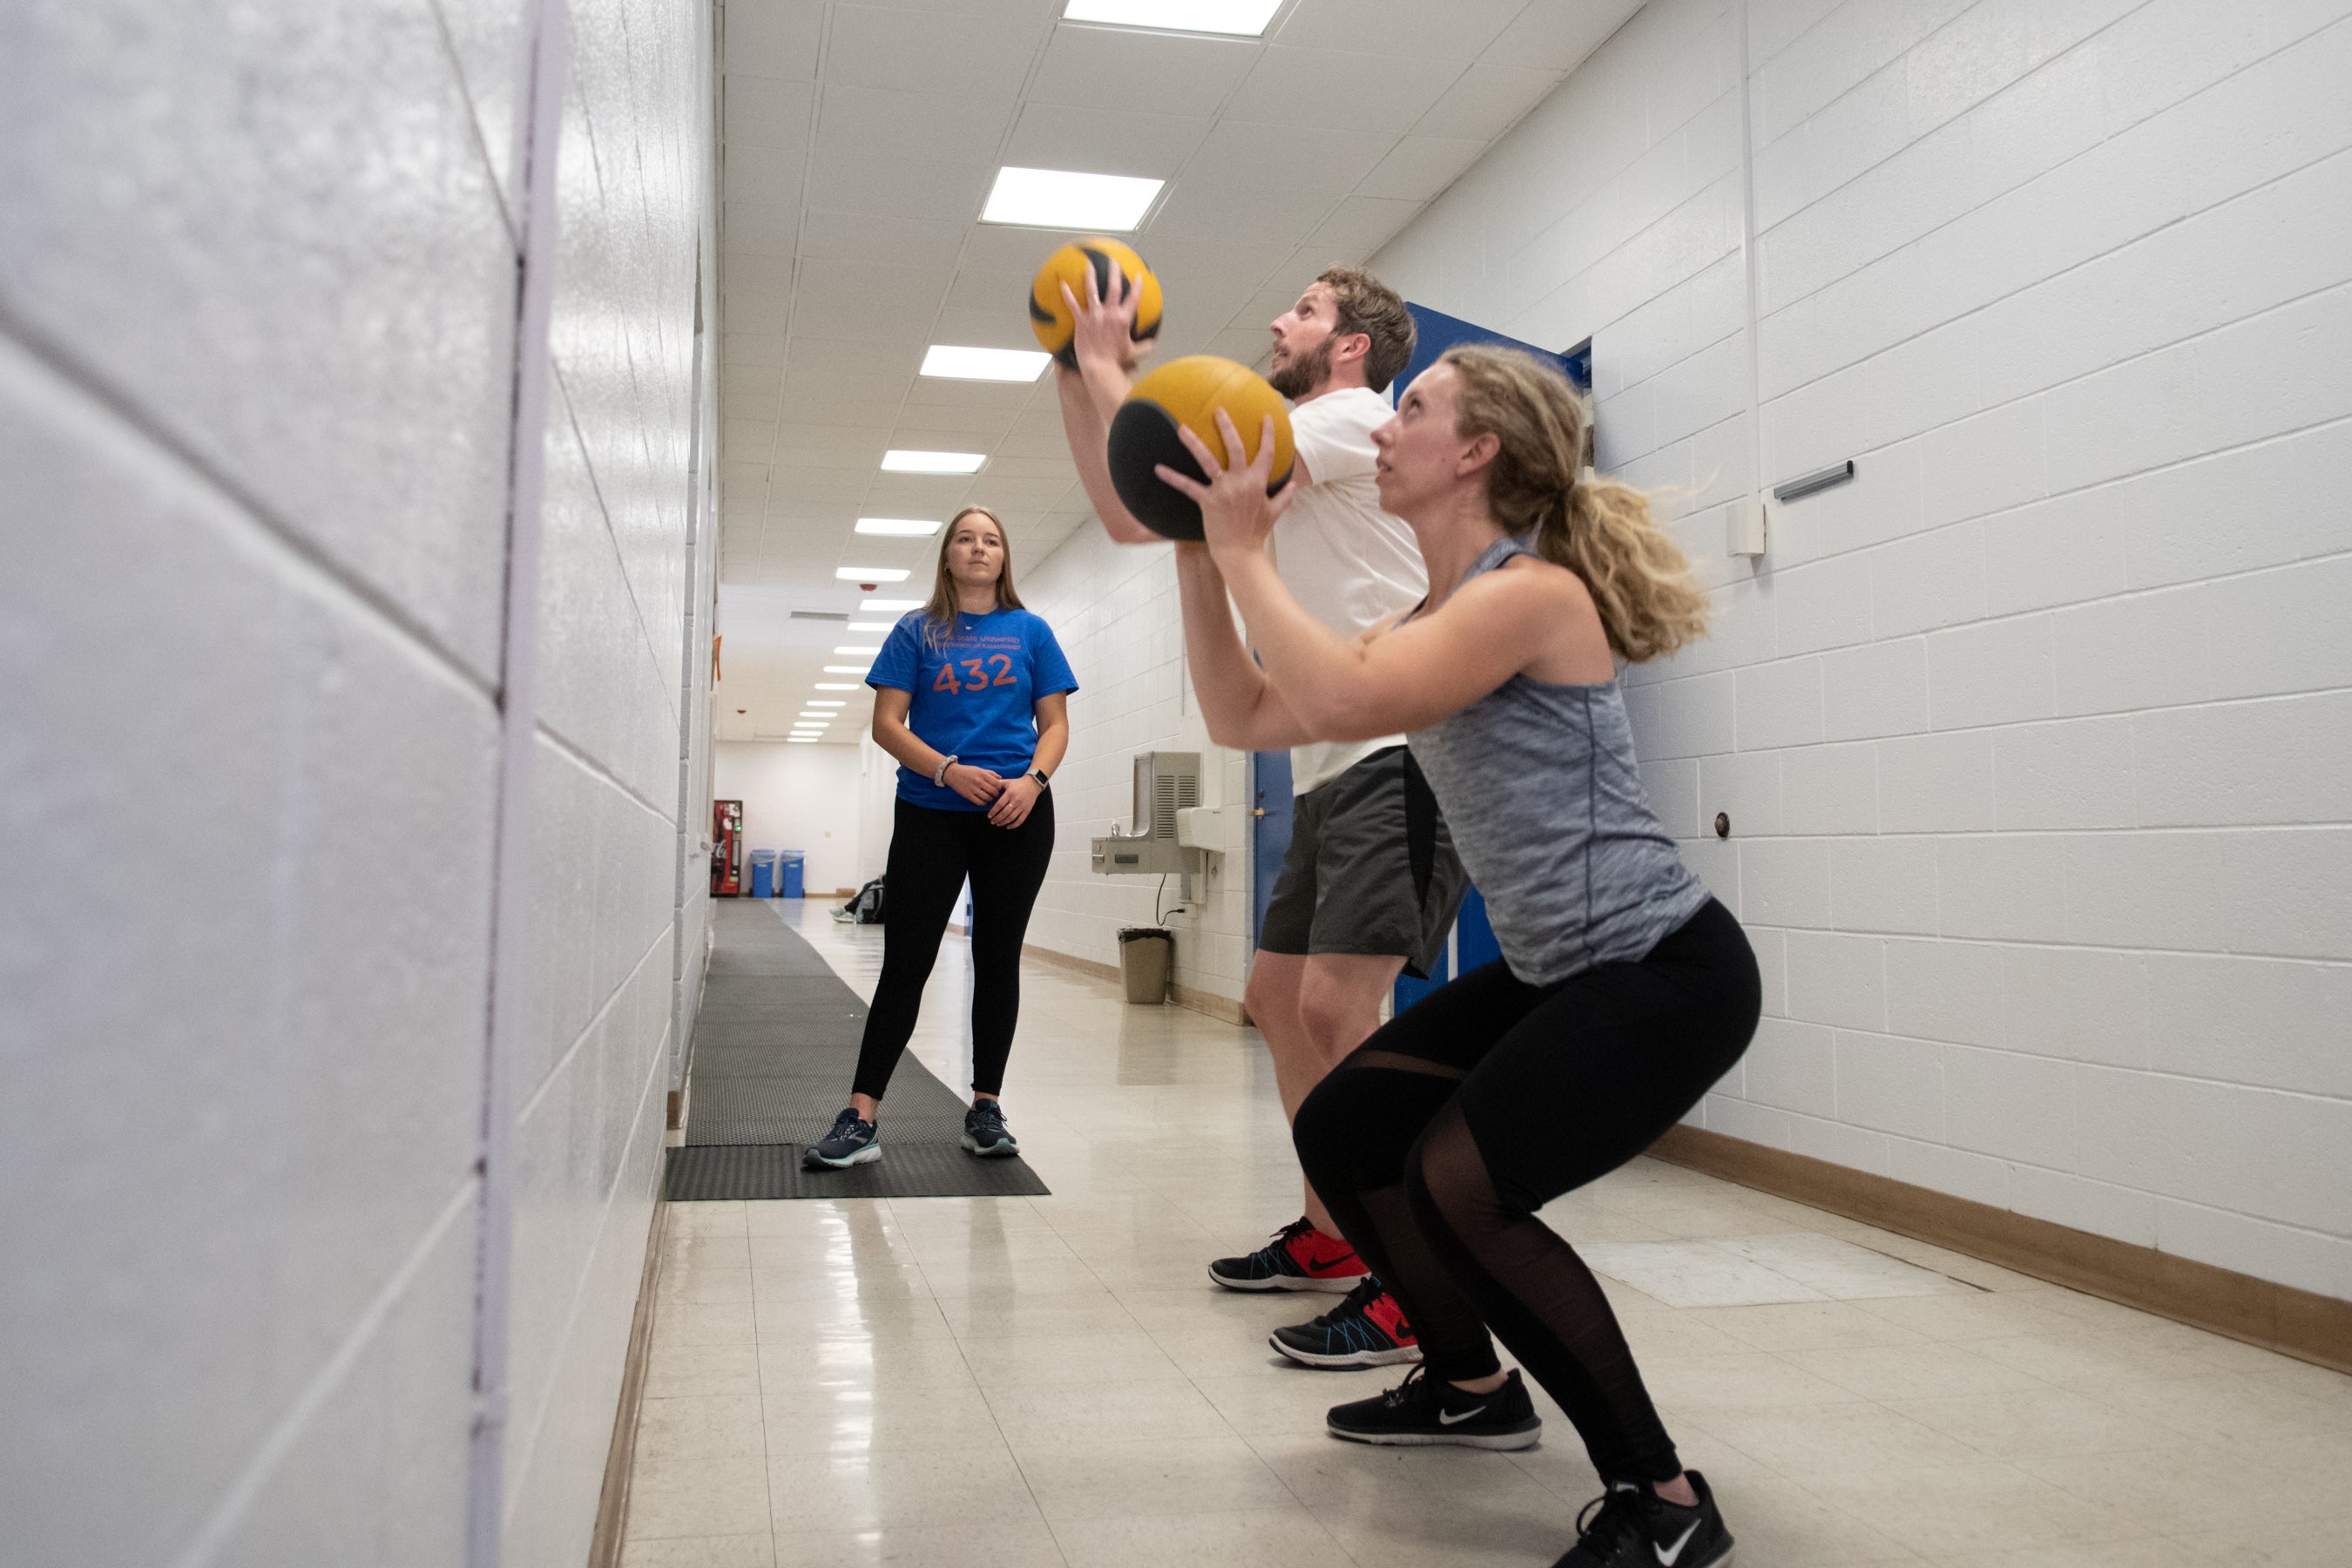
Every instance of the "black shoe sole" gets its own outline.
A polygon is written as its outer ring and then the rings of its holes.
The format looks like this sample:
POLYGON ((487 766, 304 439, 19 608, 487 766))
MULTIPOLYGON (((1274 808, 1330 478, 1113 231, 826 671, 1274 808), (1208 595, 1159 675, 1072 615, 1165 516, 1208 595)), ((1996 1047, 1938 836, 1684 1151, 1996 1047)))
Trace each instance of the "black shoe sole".
POLYGON ((1371 1432, 1349 1430, 1327 1421, 1328 1434, 1344 1440, 1380 1446, 1416 1447, 1451 1445, 1505 1451, 1522 1449, 1535 1446, 1541 1439, 1541 1417, 1530 1417, 1526 1426, 1503 1431, 1395 1431, 1371 1432))

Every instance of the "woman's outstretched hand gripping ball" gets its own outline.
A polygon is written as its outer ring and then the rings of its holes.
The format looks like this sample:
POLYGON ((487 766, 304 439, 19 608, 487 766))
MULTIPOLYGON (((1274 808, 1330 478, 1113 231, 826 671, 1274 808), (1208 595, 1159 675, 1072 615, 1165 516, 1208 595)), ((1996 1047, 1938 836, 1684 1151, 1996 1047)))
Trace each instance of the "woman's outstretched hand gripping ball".
POLYGON ((1066 284, 1072 297, 1082 301, 1087 298, 1087 274, 1094 273, 1094 298, 1108 302, 1119 297, 1112 274, 1114 265, 1138 297, 1131 335, 1139 342, 1158 335, 1163 302, 1160 282, 1134 249, 1113 238, 1089 237, 1064 246, 1050 256, 1034 278, 1027 310, 1038 344, 1066 367, 1075 369, 1074 319, 1063 291, 1066 284))
POLYGON ((1284 402, 1268 383, 1247 366, 1217 356, 1197 355, 1176 359, 1139 379, 1115 416, 1108 432, 1108 455, 1111 480, 1122 504, 1139 521, 1169 539, 1197 542, 1205 538, 1199 503, 1163 482, 1154 471, 1159 464, 1203 482, 1207 474, 1177 434, 1180 426, 1191 429, 1213 455, 1225 453, 1225 441, 1214 416, 1223 408, 1241 437, 1249 461, 1255 462, 1265 418, 1274 421, 1274 450, 1267 492, 1271 496, 1290 479, 1294 456, 1292 431, 1284 402))

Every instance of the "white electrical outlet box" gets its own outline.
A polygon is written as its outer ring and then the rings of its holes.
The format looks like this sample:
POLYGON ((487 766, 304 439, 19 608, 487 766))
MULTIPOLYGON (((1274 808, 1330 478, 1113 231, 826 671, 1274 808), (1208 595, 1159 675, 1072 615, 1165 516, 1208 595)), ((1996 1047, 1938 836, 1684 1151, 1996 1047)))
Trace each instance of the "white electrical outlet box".
POLYGON ((1756 498, 1743 498, 1730 503, 1726 512, 1727 554, 1734 557, 1759 557, 1766 552, 1766 517, 1763 503, 1756 498))

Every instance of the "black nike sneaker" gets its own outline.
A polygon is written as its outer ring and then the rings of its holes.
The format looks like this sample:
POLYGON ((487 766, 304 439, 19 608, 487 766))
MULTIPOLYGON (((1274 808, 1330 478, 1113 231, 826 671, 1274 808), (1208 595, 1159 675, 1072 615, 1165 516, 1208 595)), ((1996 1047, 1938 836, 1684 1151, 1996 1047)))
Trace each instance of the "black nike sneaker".
POLYGON ((1423 1357, 1416 1337, 1401 1307, 1374 1277, 1368 1274, 1337 1307, 1308 1322, 1273 1330, 1269 1342, 1280 1353, 1303 1364, 1326 1369, 1359 1368, 1416 1362, 1423 1357))
POLYGON ((1327 1427, 1333 1436, 1349 1440, 1389 1446, 1460 1445, 1488 1449, 1515 1450, 1531 1447, 1539 1440, 1541 1424, 1517 1370, 1512 1370, 1502 1385, 1486 1394, 1470 1394, 1444 1380, 1424 1376, 1424 1367, 1415 1367, 1397 1388, 1373 1397, 1332 1407, 1327 1414, 1327 1427))
POLYGON ((1735 1541, 1725 1526, 1706 1482, 1698 1471, 1684 1472, 1698 1499, 1696 1507, 1681 1507, 1659 1498, 1652 1486, 1619 1480, 1580 1513, 1579 1542, 1555 1563, 1554 1568, 1724 1568, 1732 1562, 1735 1541))
POLYGON ((1287 1289, 1346 1294, 1366 1277, 1369 1270, 1344 1238, 1324 1233, 1305 1215, 1276 1232, 1268 1246, 1250 1254, 1216 1259, 1208 1266, 1212 1280, 1228 1289, 1245 1290, 1287 1289))

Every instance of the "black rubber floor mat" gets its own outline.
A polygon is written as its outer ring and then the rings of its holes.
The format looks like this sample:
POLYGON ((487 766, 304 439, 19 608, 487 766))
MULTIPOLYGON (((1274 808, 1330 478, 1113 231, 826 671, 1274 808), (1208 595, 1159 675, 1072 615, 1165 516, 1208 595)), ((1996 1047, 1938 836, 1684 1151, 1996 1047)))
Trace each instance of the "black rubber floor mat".
POLYGON ((669 1150, 665 1192, 672 1201, 843 1196, 945 1196, 1045 1194, 1048 1190, 1022 1160, 974 1160, 959 1146, 966 1101, 908 1055, 896 1068, 881 1117, 884 1160, 845 1172, 802 1173, 801 1150, 824 1135, 846 1100, 865 1025, 866 1006, 771 903, 730 900, 712 906, 716 943, 695 1033, 686 1147, 669 1150))
POLYGON ((671 1201, 1043 1195, 1050 1191, 1025 1163, 1018 1159, 974 1159, 953 1143, 903 1142, 886 1136, 882 1160, 846 1170, 809 1172, 800 1166, 801 1145, 688 1146, 669 1149, 664 1194, 671 1201))

